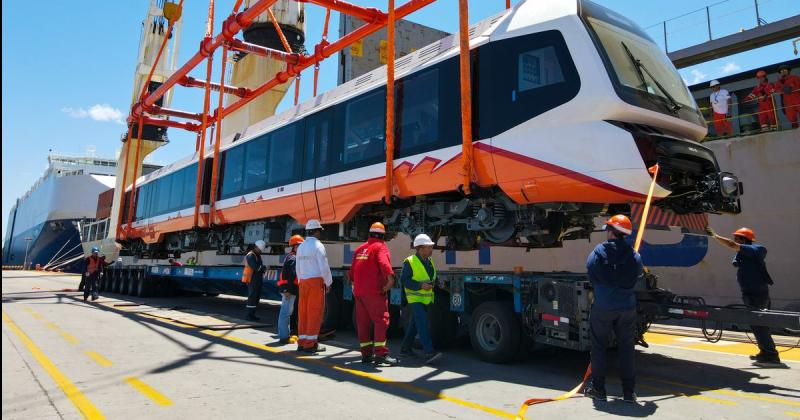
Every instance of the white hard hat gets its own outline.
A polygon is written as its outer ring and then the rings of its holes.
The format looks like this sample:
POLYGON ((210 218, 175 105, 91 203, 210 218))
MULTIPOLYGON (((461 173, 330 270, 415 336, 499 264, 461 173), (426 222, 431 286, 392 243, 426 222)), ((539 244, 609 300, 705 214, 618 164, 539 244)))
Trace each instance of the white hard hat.
POLYGON ((713 87, 721 84, 720 83, 718 80, 712 80, 710 83, 710 87, 713 87))
POLYGON ((265 241, 261 240, 257 240, 255 243, 255 246, 258 247, 260 251, 264 252, 266 249, 266 245, 265 241))
POLYGON ((319 220, 315 219, 311 219, 306 223, 305 230, 308 230, 306 231, 318 229, 324 230, 319 220))
POLYGON ((422 246, 431 246, 435 245, 435 244, 428 235, 424 234, 420 234, 415 237, 415 238, 413 242, 413 246, 415 247, 422 246))

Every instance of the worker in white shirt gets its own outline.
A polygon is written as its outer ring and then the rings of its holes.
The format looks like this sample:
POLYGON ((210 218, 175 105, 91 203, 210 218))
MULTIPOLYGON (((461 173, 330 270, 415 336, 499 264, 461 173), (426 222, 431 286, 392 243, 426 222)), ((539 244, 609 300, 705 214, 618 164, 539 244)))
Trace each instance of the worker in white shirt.
POLYGON ((304 242, 298 246, 296 257, 296 273, 299 285, 298 326, 298 350, 310 353, 322 352, 326 349, 318 344, 320 330, 324 313, 325 294, 329 291, 332 284, 332 276, 328 262, 325 248, 319 239, 324 229, 318 220, 310 219, 306 225, 306 237, 304 242))
POLYGON ((730 102, 730 93, 725 89, 721 89, 719 80, 712 80, 710 83, 711 91, 710 98, 710 102, 712 106, 714 127, 717 136, 728 136, 733 134, 732 125, 728 118, 730 102))

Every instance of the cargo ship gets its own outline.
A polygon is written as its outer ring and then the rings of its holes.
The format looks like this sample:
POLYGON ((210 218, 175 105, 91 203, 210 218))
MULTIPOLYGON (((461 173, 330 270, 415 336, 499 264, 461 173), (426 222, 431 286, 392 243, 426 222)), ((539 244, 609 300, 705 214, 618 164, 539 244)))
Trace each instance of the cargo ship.
MULTIPOLYGON (((98 195, 112 188, 115 184, 117 160, 113 159, 85 156, 71 156, 50 153, 48 157, 48 166, 44 173, 23 196, 17 199, 9 214, 3 246, 2 266, 19 266, 61 269, 65 271, 75 271, 80 269, 80 261, 83 254, 81 247, 81 225, 96 219, 98 195)), ((155 170, 159 166, 144 164, 146 174, 155 170)))

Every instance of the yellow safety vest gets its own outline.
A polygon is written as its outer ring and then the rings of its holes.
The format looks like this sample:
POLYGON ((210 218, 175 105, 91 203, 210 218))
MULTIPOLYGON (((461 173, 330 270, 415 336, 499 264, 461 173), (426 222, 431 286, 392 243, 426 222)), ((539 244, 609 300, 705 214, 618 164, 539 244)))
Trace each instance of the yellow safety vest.
MULTIPOLYGON (((422 262, 416 254, 407 257, 406 259, 412 270, 412 280, 422 283, 425 282, 432 282, 436 280, 437 271, 432 259, 429 259, 434 271, 432 280, 422 262)), ((408 303, 421 303, 426 305, 431 304, 434 300, 434 293, 433 289, 429 290, 420 289, 418 290, 413 290, 406 288, 404 288, 408 303)))

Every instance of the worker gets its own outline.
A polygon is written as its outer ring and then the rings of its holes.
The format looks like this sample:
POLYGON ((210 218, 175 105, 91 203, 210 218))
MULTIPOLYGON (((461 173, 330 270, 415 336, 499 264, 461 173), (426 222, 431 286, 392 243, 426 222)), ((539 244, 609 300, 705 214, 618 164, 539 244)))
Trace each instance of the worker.
POLYGON ((607 358, 607 351, 612 335, 616 338, 618 347, 620 374, 623 392, 623 402, 636 403, 635 386, 634 350, 637 315, 634 287, 643 274, 643 267, 640 256, 625 239, 632 231, 632 223, 626 215, 616 215, 605 221, 605 226, 607 241, 598 245, 590 254, 587 263, 588 277, 593 289, 594 301, 590 312, 591 360, 591 382, 586 391, 586 396, 599 401, 605 401, 607 397, 605 385, 607 358))
MULTIPOLYGON (((773 284, 772 280, 767 271, 765 261, 767 250, 763 245, 754 243, 756 238, 753 230, 745 227, 739 229, 733 233, 734 240, 717 235, 712 228, 708 227, 707 231, 709 235, 723 245, 737 252, 732 261, 733 266, 737 268, 737 280, 740 286, 743 302, 751 310, 765 310, 770 309, 771 303, 769 293, 769 286, 773 284)), ((768 326, 751 326, 759 348, 759 353, 750 357, 754 364, 761 367, 782 367, 782 365, 768 326)))
POLYGON ((370 225, 368 241, 356 248, 349 273, 354 299, 357 331, 362 359, 362 363, 374 363, 378 365, 396 365, 399 360, 390 356, 387 344, 387 332, 390 322, 387 293, 395 285, 395 275, 391 262, 391 254, 385 242, 386 229, 382 223, 377 222, 370 225))
POLYGON ((318 345, 319 333, 324 313, 325 294, 329 292, 332 284, 332 277, 324 245, 319 240, 324 229, 318 220, 312 219, 306 223, 306 237, 303 243, 298 246, 296 257, 296 274, 298 278, 299 293, 298 320, 298 350, 310 353, 316 353, 325 351, 325 347, 318 345))
POLYGON ((173 258, 169 258, 168 261, 170 266, 183 266, 184 264, 178 260, 177 260, 173 258))
POLYGON ((91 255, 85 259, 85 265, 84 276, 85 280, 83 300, 86 301, 91 293, 93 302, 98 299, 100 277, 108 264, 105 261, 105 257, 99 255, 99 248, 95 245, 91 250, 91 255))
POLYGON ((281 294, 281 306, 278 319, 278 335, 280 344, 289 344, 291 332, 290 320, 294 312, 298 293, 298 283, 296 273, 296 255, 297 247, 305 241, 301 235, 294 235, 289 239, 290 252, 286 255, 281 272, 280 276, 277 283, 278 289, 281 294))
POLYGON ((774 92, 774 87, 768 80, 765 70, 760 70, 755 74, 759 82, 744 100, 758 100, 758 118, 762 131, 771 130, 776 125, 775 118, 775 113, 772 96, 774 92))
POLYGON ((417 252, 405 259, 400 277, 408 303, 407 307, 411 312, 411 317, 401 345, 401 355, 415 357, 412 347, 413 341, 418 333, 423 348, 425 364, 431 364, 440 358, 442 354, 434 350, 428 324, 427 309, 434 301, 434 288, 437 278, 437 272, 432 257, 434 243, 427 234, 419 234, 414 238, 413 245, 417 252))
POLYGON ((262 260, 262 254, 266 249, 266 243, 262 240, 257 240, 245 256, 245 263, 242 278, 242 282, 248 284, 248 294, 246 302, 246 319, 250 321, 259 321, 260 319, 256 314, 257 307, 261 297, 261 291, 263 283, 263 277, 266 270, 262 260))
POLYGON ((730 95, 727 89, 722 89, 718 80, 712 80, 710 83, 711 93, 709 98, 712 106, 714 128, 717 136, 729 136, 733 134, 731 122, 728 119, 730 103, 730 95))
POLYGON ((793 128, 799 128, 800 112, 800 77, 791 74, 791 69, 786 65, 780 65, 779 70, 780 78, 774 84, 774 89, 776 93, 782 94, 783 111, 793 128))

